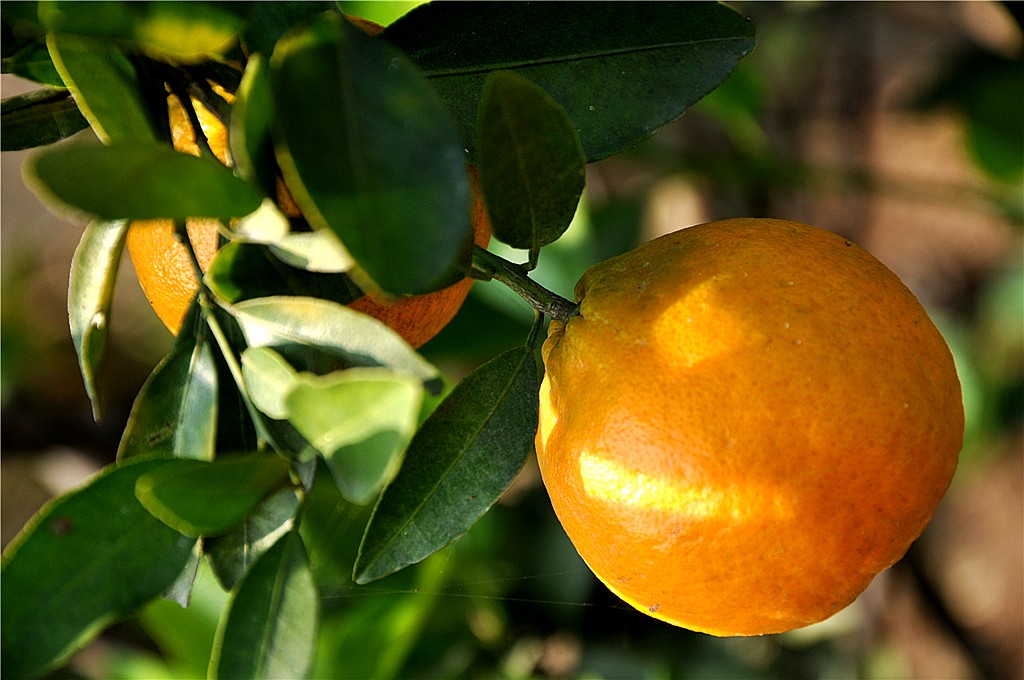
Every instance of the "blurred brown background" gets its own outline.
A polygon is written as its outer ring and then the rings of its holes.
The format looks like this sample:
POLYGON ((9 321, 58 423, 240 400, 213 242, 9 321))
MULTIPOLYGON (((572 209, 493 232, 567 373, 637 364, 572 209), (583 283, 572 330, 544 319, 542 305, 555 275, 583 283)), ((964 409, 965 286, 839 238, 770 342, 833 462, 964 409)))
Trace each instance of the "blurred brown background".
MULTIPOLYGON (((750 674, 763 672, 780 653, 808 654, 797 675, 811 677, 1024 678, 1024 287, 1022 231, 1024 212, 1024 80, 1020 5, 988 2, 812 3, 733 3, 758 25, 758 47, 726 84, 654 138, 623 155, 590 167, 586 210, 537 277, 566 296, 583 268, 638 241, 694 223, 738 215, 771 216, 805 221, 844 234, 875 254, 907 283, 930 310, 954 350, 963 383, 968 429, 962 465, 934 522, 905 561, 879 578, 856 605, 856 616, 767 643, 741 641, 750 674)), ((41 503, 111 460, 134 397, 148 373, 170 346, 170 337, 148 307, 124 258, 102 385, 105 420, 93 423, 66 323, 67 275, 82 225, 51 216, 25 188, 20 173, 25 152, 2 156, 2 374, 2 540, 5 545, 41 503)), ((515 302, 480 285, 453 327, 426 348, 427 355, 455 372, 471 347, 493 347, 479 318, 519 318, 515 302)), ((532 633, 524 621, 521 634, 540 640, 526 668, 537 675, 619 677, 613 666, 588 665, 587 640, 580 632, 532 633)), ((32 86, 4 75, 4 98, 32 86)), ((373 8, 346 2, 346 10, 372 15, 373 8)), ((528 468, 522 485, 537 484, 528 468)))

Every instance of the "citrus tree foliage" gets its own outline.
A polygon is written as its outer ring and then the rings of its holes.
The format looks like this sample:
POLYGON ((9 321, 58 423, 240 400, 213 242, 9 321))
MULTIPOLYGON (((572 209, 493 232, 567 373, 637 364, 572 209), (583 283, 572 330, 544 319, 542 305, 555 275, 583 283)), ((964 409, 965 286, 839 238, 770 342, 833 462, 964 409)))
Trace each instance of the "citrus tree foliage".
POLYGON ((30 677, 49 672, 109 624, 162 596, 188 604, 200 560, 206 560, 228 597, 210 658, 210 675, 301 677, 314 671, 321 592, 332 587, 331 574, 314 570, 307 547, 311 536, 330 547, 332 515, 342 506, 368 507, 362 540, 346 557, 351 580, 365 584, 423 560, 465 532, 500 496, 531 452, 537 419, 536 342, 545 314, 569 315, 573 305, 535 286, 527 276, 543 249, 565 232, 585 185, 585 164, 621 152, 676 118, 721 82, 754 46, 754 26, 727 6, 715 3, 461 3, 422 5, 371 36, 330 2, 74 2, 43 1, 3 4, 3 69, 39 84, 38 90, 2 102, 3 150, 37 148, 25 166, 26 180, 53 211, 90 218, 73 261, 69 292, 70 327, 88 394, 99 417, 96 381, 103 359, 115 273, 132 219, 206 217, 222 220, 226 237, 173 347, 139 392, 114 463, 88 484, 48 503, 11 544, 3 556, 2 663, 5 677, 30 677), (495 357, 447 391, 442 374, 386 326, 345 306, 360 288, 398 295, 431 292, 468 275, 507 284, 535 304, 538 323, 520 347, 495 357), (169 141, 167 93, 200 100, 229 127, 233 167, 175 151, 169 141), (529 263, 513 264, 471 245, 469 164, 478 165, 497 241, 529 251, 529 263), (275 203, 277 178, 285 180, 305 218, 286 220, 275 203))

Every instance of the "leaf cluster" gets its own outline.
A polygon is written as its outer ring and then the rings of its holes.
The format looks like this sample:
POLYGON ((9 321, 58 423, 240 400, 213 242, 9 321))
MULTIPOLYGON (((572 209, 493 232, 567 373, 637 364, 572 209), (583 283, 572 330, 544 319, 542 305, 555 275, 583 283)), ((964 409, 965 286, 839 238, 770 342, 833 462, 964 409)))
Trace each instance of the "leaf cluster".
POLYGON ((585 185, 585 164, 623 151, 650 135, 716 86, 753 47, 753 25, 718 3, 446 3, 421 5, 376 34, 326 2, 77 2, 41 1, 3 4, 3 70, 37 82, 43 89, 2 102, 3 150, 40 147, 26 164, 26 179, 49 208, 90 217, 74 259, 69 287, 69 325, 96 417, 101 413, 96 386, 107 338, 115 274, 131 222, 143 219, 172 219, 183 236, 186 218, 220 219, 224 238, 177 339, 138 394, 114 464, 91 482, 47 505, 11 544, 3 558, 2 666, 10 677, 38 676, 57 665, 105 626, 161 595, 187 604, 200 560, 206 561, 229 596, 210 662, 210 676, 302 676, 313 668, 323 577, 312 568, 306 543, 328 520, 307 503, 315 484, 330 480, 343 506, 373 506, 358 549, 350 558, 354 583, 367 583, 421 561, 459 537, 494 504, 530 455, 536 425, 538 373, 535 350, 545 313, 568 314, 572 305, 533 284, 526 275, 571 222, 585 185), (385 325, 345 306, 366 291, 389 295, 427 294, 468 275, 505 282, 539 309, 533 331, 521 346, 492 358, 448 390, 437 370, 385 325), (477 165, 496 240, 529 253, 521 266, 472 247, 470 165, 477 165), (213 157, 195 115, 198 103, 218 115, 229 130, 231 168, 213 157), (202 155, 174 150, 166 110, 170 94, 187 109, 202 155), (302 212, 298 217, 279 205, 283 183, 302 212))

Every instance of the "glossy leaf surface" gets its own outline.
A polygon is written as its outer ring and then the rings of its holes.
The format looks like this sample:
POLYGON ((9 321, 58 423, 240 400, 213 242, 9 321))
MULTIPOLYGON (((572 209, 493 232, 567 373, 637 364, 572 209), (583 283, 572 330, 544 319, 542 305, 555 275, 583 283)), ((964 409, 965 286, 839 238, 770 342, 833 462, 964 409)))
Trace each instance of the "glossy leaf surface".
POLYGON ((357 584, 371 582, 427 557, 462 534, 491 507, 521 469, 531 449, 536 429, 538 406, 536 362, 531 349, 517 347, 489 361, 463 380, 417 431, 398 475, 381 496, 362 542, 354 571, 357 584))
POLYGON ((25 165, 26 181, 42 200, 52 206, 75 209, 106 220, 204 217, 224 219, 243 216, 259 208, 262 198, 256 190, 214 159, 193 156, 162 145, 125 143, 105 147, 82 144, 66 145, 39 151, 25 165))
POLYGON ((56 68, 83 113, 100 139, 105 143, 140 141, 154 141, 156 137, 143 97, 140 80, 134 66, 125 54, 113 42, 62 34, 52 33, 47 36, 47 43, 56 68))
POLYGON ((401 461, 401 456, 415 428, 422 399, 422 387, 418 382, 381 369, 351 369, 321 377, 306 375, 299 380, 285 398, 288 419, 324 458, 343 496, 352 503, 365 504, 372 501, 394 474, 401 461))
POLYGON ((225 615, 218 630, 209 675, 218 678, 299 678, 307 676, 312 666, 319 612, 319 599, 304 547, 298 533, 290 532, 281 538, 259 558, 233 592, 225 615))
POLYGON ((197 337, 188 331, 189 327, 187 319, 183 332, 179 335, 171 351, 152 372, 137 396, 119 446, 118 460, 149 454, 171 457, 211 460, 213 456, 217 428, 218 406, 218 375, 213 353, 208 339, 204 333, 197 337))
POLYGON ((142 504, 155 516, 182 534, 195 537, 222 534, 238 525, 270 493, 288 484, 290 464, 286 459, 266 454, 254 454, 243 456, 227 456, 214 461, 176 460, 140 477, 136 486, 136 494, 142 504))
POLYGON ((478 146, 482 186, 495 237, 511 247, 530 250, 534 261, 539 248, 557 239, 571 223, 584 188, 586 159, 577 134, 565 111, 538 86, 513 72, 500 70, 490 76, 485 87, 479 115, 478 146))
POLYGON ((111 222, 94 221, 87 226, 72 259, 68 294, 68 311, 71 334, 78 358, 86 392, 92 404, 94 417, 98 422, 101 417, 97 380, 108 336, 110 320, 110 309, 118 267, 128 227, 127 221, 111 222))
POLYGON ((208 560, 221 586, 230 591, 242 579, 254 562, 282 536, 293 528, 295 514, 299 504, 299 498, 294 489, 283 489, 269 495, 251 512, 247 515, 240 525, 228 533, 204 540, 204 548, 208 560))
POLYGON ((0 637, 3 677, 17 678, 30 677, 54 666, 111 622, 134 611, 163 592, 175 580, 189 558, 195 540, 181 535, 154 518, 137 500, 134 491, 137 478, 160 467, 165 461, 142 460, 110 468, 81 488, 51 502, 40 511, 5 551, 2 569, 4 604, 0 611, 0 637))
POLYGON ((473 238, 469 218, 469 185, 465 170, 463 148, 441 100, 403 55, 382 40, 368 36, 338 16, 324 16, 303 31, 279 41, 271 61, 271 78, 279 124, 276 151, 285 179, 303 213, 312 226, 334 231, 365 273, 360 285, 377 286, 393 294, 429 292, 454 282, 468 263, 468 246, 473 238))
POLYGON ((588 161, 595 161, 629 148, 675 118, 719 84, 754 46, 754 25, 725 4, 702 2, 542 2, 486 3, 432 3, 418 7, 387 27, 382 36, 409 54, 414 63, 426 74, 449 106, 463 140, 475 157, 477 106, 488 73, 495 70, 513 70, 541 86, 565 109, 580 135, 588 161))
POLYGON ((425 383, 428 388, 440 388, 440 377, 436 369, 425 360, 387 326, 377 320, 336 303, 313 298, 276 296, 245 301, 231 306, 230 311, 238 323, 251 347, 270 347, 280 350, 298 346, 315 349, 332 354, 351 366, 376 366, 385 367, 413 377, 425 383))

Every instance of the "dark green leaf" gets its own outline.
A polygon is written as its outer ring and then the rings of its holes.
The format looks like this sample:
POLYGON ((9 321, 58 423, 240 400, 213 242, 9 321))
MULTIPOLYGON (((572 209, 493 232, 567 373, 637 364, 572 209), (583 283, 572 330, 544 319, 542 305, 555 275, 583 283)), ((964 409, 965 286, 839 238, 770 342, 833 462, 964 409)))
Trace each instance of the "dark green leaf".
POLYGON ((534 354, 530 348, 516 348, 497 356, 462 381, 420 428, 409 447, 402 468, 380 498, 364 536, 354 570, 355 582, 362 584, 378 579, 427 557, 460 536, 491 507, 521 469, 531 449, 536 431, 538 411, 537 376, 534 354))
POLYGON ((209 562, 219 583, 227 590, 233 589, 244 576, 254 562, 284 534, 292 529, 299 499, 294 489, 283 489, 265 498, 233 531, 223 535, 209 538, 203 544, 209 562))
POLYGON ((644 139, 716 87, 754 46, 754 25, 725 4, 697 2, 545 2, 485 3, 429 3, 415 9, 387 27, 382 36, 404 51, 431 80, 451 110, 464 142, 474 153, 477 104, 488 73, 494 70, 513 70, 542 87, 567 111, 579 134, 589 162, 618 153, 644 139))
POLYGON ((531 250, 531 261, 535 261, 540 247, 552 242, 561 236, 572 220, 584 188, 586 159, 577 134, 564 110, 539 87, 511 71, 498 71, 488 78, 480 108, 477 132, 482 187, 495 237, 511 247, 531 250))
POLYGON ((54 87, 64 87, 65 84, 52 61, 44 38, 39 38, 20 49, 8 59, 4 60, 5 73, 10 73, 41 84, 54 87))
POLYGON ((170 61, 195 62, 222 54, 234 44, 236 36, 242 25, 242 19, 231 7, 232 3, 188 2, 139 2, 107 0, 103 2, 58 1, 39 3, 39 22, 51 32, 120 40, 132 43, 134 47, 157 58, 170 61))
POLYGON ((154 141, 156 137, 141 91, 141 84, 134 66, 120 49, 112 42, 60 34, 48 34, 47 44, 57 70, 99 138, 106 144, 119 142, 154 141))
POLYGON ((251 347, 271 347, 281 351, 292 347, 317 349, 343 359, 349 366, 382 366, 415 378, 421 381, 430 389, 440 389, 440 377, 436 369, 419 355, 393 331, 384 324, 366 315, 329 301, 314 298, 277 296, 244 301, 231 306, 229 310, 236 320, 251 347))
POLYGON ((276 146, 278 161, 298 206, 312 226, 334 231, 371 281, 359 285, 373 285, 393 294, 430 292, 460 279, 468 262, 472 231, 468 220, 470 193, 463 148, 445 108, 434 91, 400 52, 333 15, 325 15, 303 31, 280 40, 270 63, 280 138, 276 146))
POLYGON ((136 494, 142 504, 155 516, 184 535, 197 537, 223 534, 237 526, 269 494, 289 484, 290 463, 286 459, 266 454, 222 457, 212 462, 193 460, 173 460, 156 470, 140 477, 136 486, 136 494))
POLYGON ((210 678, 299 678, 307 676, 312 666, 315 649, 319 610, 319 598, 302 541, 297 532, 289 532, 259 558, 233 592, 219 628, 209 671, 210 678))
POLYGON ((347 304, 364 295, 345 273, 316 273, 293 267, 283 262, 273 254, 267 245, 235 241, 226 245, 219 250, 206 274, 206 282, 218 297, 231 303, 277 295, 306 296, 347 304))
POLYGON ((43 146, 66 138, 88 127, 88 123, 67 91, 47 88, 3 100, 0 124, 0 151, 13 151, 43 146))
POLYGON ((96 380, 102 361, 110 324, 110 307, 119 263, 129 223, 94 221, 87 226, 72 259, 68 295, 68 308, 70 328, 87 394, 92 404, 94 418, 99 422, 101 411, 96 380))
MULTIPOLYGON (((229 139, 232 157, 238 175, 255 186, 261 186, 267 195, 273 196, 276 189, 276 167, 271 136, 271 129, 273 125, 273 102, 265 59, 258 54, 249 58, 231 111, 229 139)), ((278 3, 259 3, 256 7, 273 6, 278 3)))
POLYGON ((291 29, 307 22, 316 16, 328 11, 337 11, 337 3, 333 2, 302 0, 286 0, 284 1, 254 3, 249 13, 243 32, 243 40, 249 48, 249 53, 270 56, 278 40, 291 29))
POLYGON ((3 677, 22 678, 37 675, 55 666, 109 623, 129 613, 161 594, 178 576, 188 559, 195 541, 185 537, 158 521, 137 501, 134 491, 137 478, 158 468, 164 461, 145 460, 110 468, 82 488, 61 497, 44 507, 10 544, 3 558, 2 575, 4 601, 0 613, 0 637, 3 677))
POLYGON ((418 382, 383 369, 362 368, 336 372, 323 377, 307 375, 300 376, 285 399, 288 420, 324 458, 343 496, 352 503, 365 504, 373 500, 399 467, 402 455, 416 426, 422 397, 422 387, 418 382))
POLYGON ((213 458, 218 416, 218 386, 217 369, 210 343, 204 332, 198 336, 188 332, 189 326, 187 322, 171 351, 154 370, 138 394, 120 443, 118 453, 119 460, 145 454, 209 460, 213 458))
POLYGON ((152 144, 120 144, 104 147, 80 144, 62 146, 38 152, 25 164, 26 180, 44 202, 62 204, 106 220, 203 217, 224 219, 243 216, 257 209, 261 202, 261 194, 216 160, 177 152, 167 146, 152 144))

